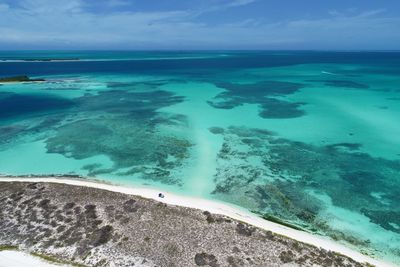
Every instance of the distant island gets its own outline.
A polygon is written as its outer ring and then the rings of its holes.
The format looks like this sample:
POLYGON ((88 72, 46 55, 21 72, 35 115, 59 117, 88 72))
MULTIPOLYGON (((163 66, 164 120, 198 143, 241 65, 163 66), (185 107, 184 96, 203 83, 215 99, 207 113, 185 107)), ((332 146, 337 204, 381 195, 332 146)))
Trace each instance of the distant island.
POLYGON ((16 76, 6 77, 0 78, 0 83, 7 83, 24 82, 43 82, 47 80, 40 78, 35 78, 33 79, 26 75, 18 75, 20 76, 16 76))

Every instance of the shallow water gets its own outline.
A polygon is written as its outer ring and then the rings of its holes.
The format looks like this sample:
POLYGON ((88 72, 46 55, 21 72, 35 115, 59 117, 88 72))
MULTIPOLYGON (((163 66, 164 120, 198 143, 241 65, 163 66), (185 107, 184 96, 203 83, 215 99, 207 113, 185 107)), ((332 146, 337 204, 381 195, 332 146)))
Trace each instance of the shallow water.
POLYGON ((400 53, 302 52, 89 52, 25 52, 0 52, 0 76, 25 75, 46 78, 46 83, 0 84, 0 173, 19 175, 24 174, 78 174, 127 185, 147 185, 179 193, 220 200, 239 205, 271 219, 284 221, 309 231, 328 236, 377 257, 400 263, 400 122, 400 53), (21 62, 22 59, 78 58, 82 61, 40 62, 21 62))

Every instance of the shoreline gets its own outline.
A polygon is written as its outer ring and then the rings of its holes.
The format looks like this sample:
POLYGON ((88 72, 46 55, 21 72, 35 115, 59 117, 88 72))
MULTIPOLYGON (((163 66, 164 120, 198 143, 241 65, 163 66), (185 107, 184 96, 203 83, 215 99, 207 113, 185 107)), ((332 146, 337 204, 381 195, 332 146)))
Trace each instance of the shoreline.
POLYGON ((183 196, 163 190, 159 190, 145 187, 132 187, 112 184, 103 182, 100 180, 91 180, 83 178, 64 177, 60 176, 57 178, 53 176, 33 177, 17 177, 4 175, 0 177, 0 182, 31 182, 54 183, 76 186, 88 187, 130 195, 134 195, 164 203, 166 204, 196 209, 226 216, 239 221, 247 223, 261 229, 265 230, 305 243, 342 254, 351 258, 359 262, 372 264, 378 266, 395 266, 394 264, 373 258, 363 254, 330 239, 303 231, 296 230, 283 225, 266 220, 250 212, 235 206, 212 200, 204 199, 195 197, 183 196), (164 198, 157 197, 159 193, 163 193, 164 198))

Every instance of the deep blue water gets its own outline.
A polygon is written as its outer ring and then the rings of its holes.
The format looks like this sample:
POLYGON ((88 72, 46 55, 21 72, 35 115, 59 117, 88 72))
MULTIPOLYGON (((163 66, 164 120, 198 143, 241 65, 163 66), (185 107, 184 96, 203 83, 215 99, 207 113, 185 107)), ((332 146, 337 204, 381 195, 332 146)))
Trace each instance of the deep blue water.
MULTIPOLYGON (((202 73, 209 73, 231 69, 276 67, 303 64, 319 64, 323 63, 334 64, 363 64, 377 66, 375 65, 382 64, 384 68, 389 68, 396 73, 400 73, 400 69, 395 69, 396 66, 400 66, 400 52, 284 52, 216 52, 217 56, 221 54, 226 55, 225 57, 210 57, 210 52, 194 54, 190 53, 189 54, 178 52, 159 52, 154 55, 150 52, 118 52, 116 56, 112 53, 95 52, 77 53, 66 52, 51 54, 50 57, 45 52, 41 53, 26 53, 32 58, 64 58, 77 57, 83 60, 105 60, 100 61, 46 62, 9 62, 6 64, 0 64, 0 75, 6 76, 23 74, 32 75, 58 74, 104 72, 127 73, 142 73, 167 72, 176 71, 189 74, 191 70, 199 71, 202 73), (136 60, 127 60, 123 57, 134 59, 136 60), (157 61, 157 57, 163 58, 157 61), (195 58, 200 57, 204 56, 206 58, 195 58), (180 57, 184 59, 175 59, 180 57)), ((11 54, 7 52, 0 52, 0 60, 8 60, 26 58, 26 55, 21 56, 18 51, 11 54)), ((369 66, 366 66, 366 72, 369 66)))

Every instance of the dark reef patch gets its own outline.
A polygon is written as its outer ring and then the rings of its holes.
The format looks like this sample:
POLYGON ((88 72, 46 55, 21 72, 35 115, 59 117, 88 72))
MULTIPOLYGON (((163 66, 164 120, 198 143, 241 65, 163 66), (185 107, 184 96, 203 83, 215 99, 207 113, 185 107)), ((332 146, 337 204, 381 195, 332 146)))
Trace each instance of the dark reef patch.
POLYGON ((398 178, 400 174, 400 161, 372 157, 368 154, 359 152, 360 144, 352 143, 341 143, 322 146, 311 145, 281 138, 275 134, 268 131, 243 127, 230 127, 223 130, 224 142, 218 154, 217 171, 215 178, 216 186, 213 193, 216 197, 248 208, 266 218, 278 219, 283 224, 288 223, 293 226, 312 231, 327 234, 336 239, 345 240, 350 243, 368 247, 370 244, 367 238, 363 239, 356 233, 349 232, 345 233, 331 227, 328 220, 324 214, 326 203, 317 196, 328 196, 333 205, 367 216, 371 221, 390 231, 399 232, 400 197, 400 189, 398 185, 398 178))
POLYGON ((100 163, 87 165, 82 168, 91 176, 111 173, 123 176, 137 176, 144 179, 150 179, 169 184, 181 184, 180 179, 176 173, 189 156, 189 149, 192 145, 187 139, 187 119, 184 115, 159 112, 159 109, 182 102, 184 98, 166 91, 155 89, 150 91, 129 91, 117 90, 103 91, 96 94, 87 94, 81 97, 73 99, 66 99, 43 94, 22 95, 14 93, 0 93, 0 120, 19 118, 14 124, 0 125, 0 150, 7 149, 8 145, 27 137, 45 141, 48 153, 57 153, 72 158, 80 160, 100 155, 104 155, 111 160, 111 164, 104 165, 100 163))
POLYGON ((38 139, 45 138, 49 134, 49 130, 52 129, 61 122, 65 116, 64 109, 62 112, 58 112, 44 115, 40 113, 36 113, 32 118, 29 116, 28 120, 22 116, 17 119, 12 123, 6 120, 3 126, 0 126, 0 151, 3 150, 9 149, 16 143, 25 138, 34 138, 38 139))
POLYGON ((172 79, 168 79, 170 80, 157 80, 153 81, 135 82, 108 82, 107 84, 107 88, 114 90, 122 89, 125 90, 141 90, 146 89, 146 91, 151 91, 158 90, 159 87, 164 85, 176 81, 172 79))
POLYGON ((30 94, 32 95, 25 94, 23 95, 15 93, 10 93, 0 92, 0 119, 8 119, 16 117, 25 116, 30 116, 33 114, 41 112, 50 113, 58 110, 62 110, 70 108, 74 106, 74 102, 70 100, 58 97, 47 95, 38 95, 30 94))
POLYGON ((78 121, 58 128, 56 136, 52 137, 47 140, 47 149, 49 153, 59 153, 77 159, 82 159, 92 157, 98 155, 106 155, 111 159, 114 165, 110 168, 105 168, 100 165, 92 165, 84 167, 90 171, 90 175, 97 175, 103 173, 109 173, 117 171, 121 168, 130 168, 124 173, 119 174, 125 175, 142 174, 149 178, 160 180, 165 179, 164 182, 173 183, 173 179, 170 175, 170 171, 174 168, 180 166, 182 160, 187 157, 188 150, 191 144, 184 139, 160 133, 150 125, 144 123, 136 120, 130 120, 125 117, 116 117, 112 116, 95 119, 78 121), (177 160, 173 161, 167 161, 168 155, 171 155, 177 160), (168 176, 172 180, 166 180, 168 176))
POLYGON ((139 92, 131 92, 114 90, 102 92, 96 95, 86 95, 75 100, 76 106, 73 110, 77 118, 85 118, 73 120, 55 128, 56 134, 46 140, 48 152, 62 154, 77 159, 83 159, 99 155, 105 155, 113 161, 113 166, 105 167, 99 164, 91 164, 84 167, 91 176, 107 173, 116 173, 122 175, 138 175, 143 178, 156 180, 171 184, 177 184, 179 179, 173 176, 173 170, 181 165, 188 156, 188 150, 191 145, 184 137, 184 129, 186 125, 186 117, 181 115, 172 115, 158 112, 158 109, 182 102, 183 98, 165 91, 139 92), (159 126, 174 127, 174 133, 159 130, 159 126), (168 160, 171 155, 174 160, 168 160), (124 171, 120 171, 123 167, 124 171))
POLYGON ((224 133, 224 129, 220 127, 213 127, 209 128, 209 131, 214 134, 222 134, 224 133))
POLYGON ((23 133, 26 128, 26 127, 18 125, 8 125, 4 126, 0 126, 0 145, 4 143, 7 143, 9 140, 14 138, 20 134, 23 133))
POLYGON ((355 191, 366 194, 370 194, 376 190, 381 190, 386 191, 387 187, 383 185, 384 183, 385 177, 378 172, 370 172, 362 170, 358 170, 356 171, 349 171, 341 173, 341 178, 345 181, 352 185, 355 191), (380 185, 380 187, 376 188, 376 185, 380 185))
POLYGON ((400 234, 400 211, 376 210, 365 209, 367 208, 360 210, 368 217, 369 217, 372 222, 377 224, 381 226, 383 228, 390 231, 395 232, 400 234))
POLYGON ((150 119, 155 119, 156 114, 158 109, 182 102, 184 98, 165 91, 161 91, 161 90, 149 92, 130 92, 118 90, 114 90, 112 91, 108 91, 102 92, 97 95, 86 95, 76 100, 79 112, 89 112, 100 111, 108 113, 123 115, 128 115, 134 118, 139 118, 143 120, 150 119))
POLYGON ((302 88, 302 84, 286 82, 272 81, 265 81, 251 84, 237 84, 225 82, 223 83, 217 83, 215 85, 228 91, 219 94, 212 100, 207 102, 213 107, 221 109, 230 109, 245 104, 258 104, 260 108, 259 116, 265 118, 290 118, 299 117, 304 115, 304 111, 299 108, 305 103, 295 103, 280 99, 279 98, 287 95, 292 94, 302 88))

